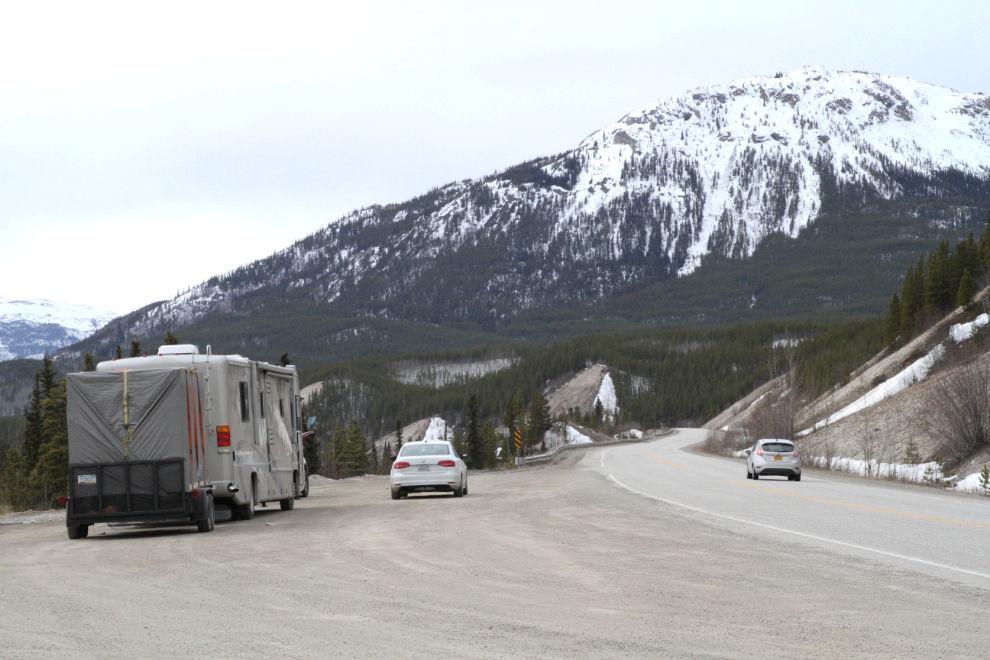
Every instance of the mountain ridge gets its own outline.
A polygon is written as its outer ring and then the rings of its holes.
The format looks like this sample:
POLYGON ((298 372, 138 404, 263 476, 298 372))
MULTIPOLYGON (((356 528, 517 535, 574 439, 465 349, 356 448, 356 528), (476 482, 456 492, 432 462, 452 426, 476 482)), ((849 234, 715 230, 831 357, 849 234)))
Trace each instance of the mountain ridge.
MULTIPOLYGON (((150 306, 86 345, 102 355, 126 336, 153 336, 222 316, 231 324, 280 307, 315 316, 448 326, 472 332, 495 333, 523 314, 602 309, 618 297, 674 280, 686 281, 709 261, 751 259, 774 235, 794 240, 823 218, 871 214, 880 233, 890 218, 916 218, 899 232, 928 242, 930 230, 958 232, 978 225, 990 200, 990 98, 892 77, 807 68, 774 77, 752 77, 726 85, 701 88, 639 109, 583 139, 573 151, 529 161, 479 179, 450 183, 404 203, 361 208, 266 258, 212 278, 169 301, 150 306)), ((741 311, 758 297, 750 291, 751 301, 732 303, 741 311)))

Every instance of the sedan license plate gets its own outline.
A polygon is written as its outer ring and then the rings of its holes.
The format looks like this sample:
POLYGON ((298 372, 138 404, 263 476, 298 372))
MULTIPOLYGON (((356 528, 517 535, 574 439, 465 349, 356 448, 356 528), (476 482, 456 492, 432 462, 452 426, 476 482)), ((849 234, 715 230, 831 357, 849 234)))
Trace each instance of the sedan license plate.
POLYGON ((781 456, 775 456, 774 459, 776 461, 782 461, 783 459, 783 457, 781 456))
POLYGON ((423 472, 428 472, 430 468, 429 465, 421 465, 419 466, 418 467, 418 471, 423 472))

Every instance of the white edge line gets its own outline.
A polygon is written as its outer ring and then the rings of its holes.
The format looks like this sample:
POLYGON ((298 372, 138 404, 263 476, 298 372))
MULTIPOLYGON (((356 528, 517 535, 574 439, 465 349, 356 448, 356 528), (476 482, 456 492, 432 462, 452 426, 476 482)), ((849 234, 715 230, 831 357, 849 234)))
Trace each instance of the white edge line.
POLYGON ((605 455, 611 448, 605 450, 604 451, 603 449, 601 457, 600 462, 602 469, 604 466, 604 459, 605 455))
POLYGON ((806 538, 905 560, 923 564, 934 567, 990 579, 990 574, 986 574, 943 564, 868 547, 826 538, 803 533, 713 512, 689 505, 665 499, 637 491, 627 486, 610 474, 609 478, 619 486, 635 494, 671 505, 713 516, 741 523, 757 526, 806 538))

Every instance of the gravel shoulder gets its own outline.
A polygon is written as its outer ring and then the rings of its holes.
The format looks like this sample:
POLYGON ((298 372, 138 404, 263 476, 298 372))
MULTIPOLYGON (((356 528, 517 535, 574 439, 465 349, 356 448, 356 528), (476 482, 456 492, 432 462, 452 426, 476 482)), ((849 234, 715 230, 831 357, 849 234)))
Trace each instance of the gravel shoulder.
POLYGON ((231 658, 235 657, 354 658, 376 657, 545 658, 983 657, 988 641, 986 618, 990 600, 985 590, 969 589, 866 560, 723 530, 621 489, 584 466, 583 451, 575 451, 553 464, 492 473, 471 473, 468 497, 416 496, 396 502, 389 499, 387 479, 374 477, 320 484, 290 512, 263 508, 253 521, 219 524, 215 533, 198 535, 192 528, 125 531, 98 525, 87 540, 71 542, 60 522, 0 526, 0 658, 53 657, 231 658))

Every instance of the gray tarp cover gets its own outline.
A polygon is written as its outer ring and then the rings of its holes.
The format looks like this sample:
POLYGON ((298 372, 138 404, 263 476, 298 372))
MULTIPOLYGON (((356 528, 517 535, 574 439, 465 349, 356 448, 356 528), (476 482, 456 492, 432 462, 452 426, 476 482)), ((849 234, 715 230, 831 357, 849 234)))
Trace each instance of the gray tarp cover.
POLYGON ((189 458, 189 406, 197 392, 195 378, 188 378, 183 368, 106 372, 86 372, 67 375, 67 408, 69 459, 70 464, 111 463, 124 462, 124 409, 123 405, 124 373, 127 373, 129 423, 133 434, 129 449, 128 461, 136 461, 189 458), (189 398, 187 404, 187 377, 189 381, 189 398))

